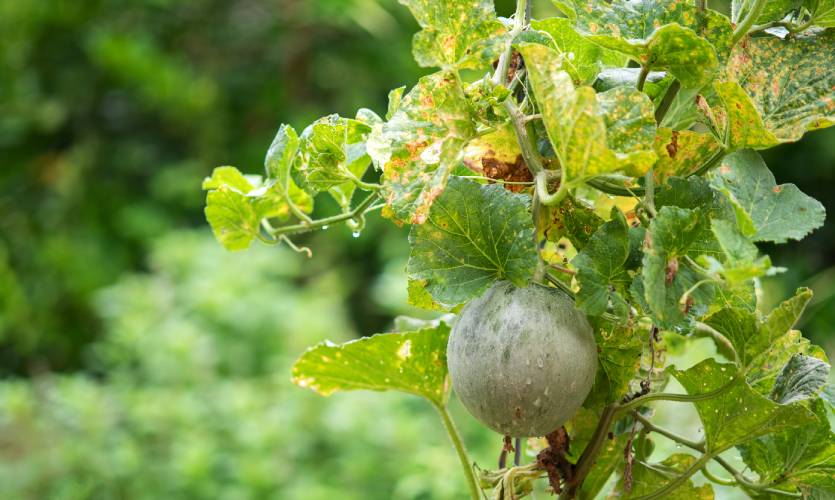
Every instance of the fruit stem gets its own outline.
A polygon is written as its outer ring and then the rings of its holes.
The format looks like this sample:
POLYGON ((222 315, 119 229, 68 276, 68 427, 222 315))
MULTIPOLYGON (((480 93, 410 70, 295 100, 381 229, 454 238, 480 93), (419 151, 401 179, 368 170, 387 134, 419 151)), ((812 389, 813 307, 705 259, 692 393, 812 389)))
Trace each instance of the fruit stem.
POLYGON ((454 423, 446 405, 438 404, 434 404, 435 407, 439 413, 442 421, 450 439, 456 451, 462 467, 469 488, 471 500, 480 500, 479 488, 475 476, 473 469, 473 465, 469 458, 461 436, 454 423))

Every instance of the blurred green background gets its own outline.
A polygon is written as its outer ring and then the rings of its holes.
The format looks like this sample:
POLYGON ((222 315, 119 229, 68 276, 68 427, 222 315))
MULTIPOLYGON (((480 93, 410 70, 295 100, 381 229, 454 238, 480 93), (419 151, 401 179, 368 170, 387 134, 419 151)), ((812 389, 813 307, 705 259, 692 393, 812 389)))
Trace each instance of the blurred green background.
MULTIPOLYGON (((264 154, 280 122, 299 128, 332 111, 351 117, 359 106, 384 112, 388 90, 413 83, 424 72, 411 59, 410 42, 417 25, 394 0, 0 0, 0 391, 0 499, 203 499, 460 498, 464 487, 442 430, 428 406, 409 396, 358 392, 324 399, 289 384, 289 365, 305 347, 325 338, 338 341, 389 329, 394 315, 411 312, 405 304, 406 231, 376 219, 357 240, 342 226, 301 240, 316 252, 312 261, 284 249, 259 247, 243 253, 226 253, 214 241, 202 214, 201 180, 215 165, 232 164, 249 173, 260 173, 264 154)), ((835 353, 835 224, 829 223, 806 240, 764 250, 790 272, 765 282, 766 301, 772 305, 803 283, 815 289, 816 299, 802 326, 809 338, 835 353)), ((765 154, 779 182, 793 182, 835 212, 835 127, 765 154)), ((453 405, 475 459, 489 467, 494 461, 500 442, 453 405)), ((499 14, 510 15, 513 2, 499 1, 499 14)), ((320 202, 320 214, 334 209, 320 202)), ((537 14, 548 14, 543 0, 537 14)))

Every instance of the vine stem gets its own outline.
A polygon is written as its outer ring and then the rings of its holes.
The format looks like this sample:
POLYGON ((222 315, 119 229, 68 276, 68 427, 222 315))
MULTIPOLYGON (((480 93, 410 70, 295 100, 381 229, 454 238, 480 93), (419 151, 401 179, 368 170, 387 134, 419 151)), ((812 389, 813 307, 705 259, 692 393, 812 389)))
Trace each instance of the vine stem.
POLYGON ((636 85, 637 90, 643 91, 644 87, 646 81, 650 71, 650 65, 646 65, 641 67, 641 71, 640 71, 636 85))
POLYGON ((673 491, 690 478, 694 474, 703 468, 713 457, 710 453, 705 453, 684 472, 668 483, 663 487, 647 495, 636 498, 635 500, 652 500, 658 498, 664 498, 668 493, 673 491))
POLYGON ((745 16, 735 28, 732 37, 732 42, 734 45, 739 42, 742 38, 746 36, 748 32, 752 27, 761 14, 766 4, 766 0, 755 0, 753 5, 746 14, 745 16))
POLYGON ((446 406, 442 404, 434 404, 441 417, 444 426, 455 449, 462 467, 469 488, 471 500, 480 500, 480 490, 474 473, 473 466, 470 460, 459 432, 446 406))
POLYGON ((348 212, 333 216, 320 219, 314 220, 309 223, 304 223, 279 227, 269 231, 271 235, 275 236, 308 232, 328 225, 346 221, 357 217, 371 210, 373 204, 378 198, 378 193, 372 193, 361 202, 353 209, 348 212))
MULTIPOLYGON (((495 71, 492 80, 495 85, 504 84, 506 79, 510 61, 512 54, 512 46, 508 45, 508 48, 501 54, 495 71)), ((524 29, 527 20, 528 4, 528 0, 517 0, 516 11, 514 15, 514 26, 510 34, 511 40, 524 29)))

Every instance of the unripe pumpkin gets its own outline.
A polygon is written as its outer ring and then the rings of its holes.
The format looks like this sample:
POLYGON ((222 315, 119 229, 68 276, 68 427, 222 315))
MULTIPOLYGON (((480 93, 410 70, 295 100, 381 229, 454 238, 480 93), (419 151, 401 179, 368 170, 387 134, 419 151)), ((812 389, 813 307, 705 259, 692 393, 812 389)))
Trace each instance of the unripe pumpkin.
POLYGON ((575 308, 572 300, 563 291, 534 284, 520 289, 509 282, 498 282, 482 296, 472 301, 462 310, 450 334, 447 352, 448 366, 453 388, 464 406, 482 423, 501 434, 516 437, 543 436, 557 429, 575 414, 589 393, 594 382, 597 365, 597 351, 592 329, 585 316, 575 308))

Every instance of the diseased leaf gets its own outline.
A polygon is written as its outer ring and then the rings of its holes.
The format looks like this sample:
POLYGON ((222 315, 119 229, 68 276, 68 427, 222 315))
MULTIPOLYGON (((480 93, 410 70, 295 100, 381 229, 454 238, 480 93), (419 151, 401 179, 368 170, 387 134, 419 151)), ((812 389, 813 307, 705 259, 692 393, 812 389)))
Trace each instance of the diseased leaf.
POLYGON ((548 18, 541 20, 532 20, 531 29, 543 31, 548 34, 553 42, 553 46, 563 57, 563 67, 571 76, 576 85, 590 85, 605 66, 619 67, 624 65, 626 57, 616 52, 608 50, 584 38, 573 29, 571 20, 564 18, 548 18))
MULTIPOLYGON (((496 17, 492 0, 445 0, 441 2, 433 0, 398 0, 409 9, 422 29, 413 38, 413 53, 418 64, 424 67, 457 68, 475 68, 479 66, 480 53, 489 47, 491 39, 503 34, 507 31, 496 17)), ((489 49, 491 53, 501 49, 489 49)))
MULTIPOLYGON (((623 493, 620 498, 628 499, 640 498, 653 493, 662 488, 686 471, 696 462, 697 458, 691 455, 678 453, 670 456, 662 462, 656 463, 636 462, 632 471, 632 490, 628 494, 625 490, 622 477, 617 490, 623 493)), ((697 487, 689 479, 681 485, 663 496, 664 500, 712 500, 714 496, 713 490, 710 484, 705 484, 697 487)))
POLYGON ((714 125, 726 139, 725 146, 730 151, 735 151, 746 148, 765 149, 776 145, 781 141, 766 126, 762 115, 740 84, 736 82, 716 82, 713 86, 717 96, 721 99, 722 106, 716 106, 711 111, 710 118, 714 125))
POLYGON ((720 14, 708 9, 701 13, 692 3, 679 1, 629 0, 616 0, 610 3, 574 0, 573 16, 576 20, 577 29, 594 42, 608 49, 620 52, 642 65, 654 69, 666 69, 687 87, 699 87, 708 82, 718 69, 720 58, 729 50, 732 30, 729 20, 720 14), (712 41, 713 45, 701 36, 705 36, 712 41))
POLYGON ((363 389, 379 391, 394 390, 421 396, 436 405, 445 405, 449 395, 449 384, 446 359, 446 346, 450 330, 446 323, 439 323, 436 327, 401 333, 379 334, 337 345, 327 342, 319 344, 309 349, 297 360, 292 369, 293 382, 299 386, 309 388, 322 395, 327 396, 338 391, 363 389))
POLYGON ((383 170, 384 195, 387 203, 384 215, 404 222, 420 224, 426 220, 432 203, 443 191, 452 169, 460 163, 463 147, 475 134, 475 126, 472 120, 472 112, 457 77, 449 73, 436 73, 422 78, 418 83, 402 100, 389 122, 374 127, 368 142, 368 151, 377 166, 383 170))
MULTIPOLYGON (((764 5, 760 14, 755 21, 756 24, 765 24, 774 21, 782 20, 790 11, 800 6, 802 0, 764 0, 764 5)), ((753 6, 755 0, 732 0, 732 11, 734 23, 738 23, 743 17, 749 13, 753 6)))
POLYGON ((421 280, 409 279, 407 285, 407 300, 410 305, 427 310, 447 312, 449 308, 443 306, 435 301, 426 289, 427 280, 421 280))
POLYGON ((770 398, 781 404, 787 404, 810 398, 818 394, 827 382, 830 368, 828 364, 814 357, 799 354, 795 354, 788 361, 778 376, 771 391, 770 398))
POLYGON ((406 86, 401 86, 390 91, 388 95, 388 104, 387 111, 385 119, 390 121, 398 109, 402 100, 404 93, 406 89, 406 86))
POLYGON ((562 189, 574 188, 590 177, 619 170, 625 170, 634 175, 639 175, 646 171, 655 159, 652 144, 655 126, 652 117, 652 106, 648 98, 631 89, 617 88, 601 95, 601 102, 592 87, 579 87, 575 89, 570 75, 562 69, 561 55, 543 45, 529 44, 518 44, 518 49, 527 62, 527 69, 543 118, 546 131, 562 169, 562 189), (618 130, 619 126, 629 128, 633 134, 618 130), (607 133, 607 126, 613 127, 607 133))
POLYGON ((673 374, 691 395, 707 393, 725 387, 714 397, 694 402, 704 428, 706 447, 707 451, 715 454, 763 435, 795 427, 800 427, 814 422, 815 418, 804 406, 798 403, 783 405, 774 402, 754 391, 746 382, 736 375, 736 367, 732 364, 720 364, 710 357, 685 371, 676 370, 673 374))
POLYGON ((617 208, 612 208, 611 219, 599 227, 582 251, 572 260, 572 264, 577 270, 577 279, 581 288, 576 295, 576 307, 591 316, 596 316, 605 312, 610 304, 618 316, 625 318, 628 314, 628 305, 623 297, 632 279, 625 267, 630 251, 627 220, 617 208))
POLYGON ((483 185, 453 177, 442 195, 435 201, 426 224, 413 226, 409 237, 411 251, 407 269, 410 279, 426 280, 426 289, 437 302, 450 306, 459 304, 478 296, 495 281, 508 280, 519 286, 525 286, 533 275, 537 262, 537 251, 534 242, 534 229, 529 210, 529 196, 511 193, 498 185, 483 185))
MULTIPOLYGON (((830 429, 824 402, 818 398, 811 406, 817 420, 808 425, 768 435, 740 446, 740 453, 746 465, 759 475, 761 482, 773 488, 808 493, 812 489, 817 489, 831 496, 835 494, 835 436, 830 429)), ((827 498, 823 495, 819 498, 827 498)))
POLYGON ((597 99, 606 129, 607 146, 614 152, 619 164, 619 170, 623 170, 627 175, 640 176, 647 172, 656 160, 653 144, 656 133, 656 126, 653 103, 646 94, 630 87, 618 87, 598 94, 597 99))
POLYGON ((835 123, 835 51, 831 50, 835 42, 835 33, 829 31, 823 33, 782 39, 770 36, 751 38, 736 46, 728 63, 725 78, 742 86, 761 116, 764 126, 780 142, 797 141, 806 131, 827 127, 835 123))
MULTIPOLYGON (((510 123, 504 123, 496 128, 494 132, 475 138, 468 143, 464 150, 463 162, 470 170, 481 175, 494 179, 512 182, 532 182, 531 174, 521 155, 521 151, 514 131, 510 123)), ((525 189, 526 185, 516 184, 504 184, 506 188, 515 192, 519 192, 525 189)))
POLYGON ((653 147, 657 156, 657 160, 653 168, 653 173, 657 182, 661 184, 670 177, 675 176, 685 177, 694 173, 703 166, 719 152, 721 146, 715 139, 712 134, 700 133, 688 130, 674 130, 667 128, 659 128, 655 137, 653 147))
POLYGON ((602 218, 596 214, 594 210, 569 195, 559 205, 551 207, 540 207, 540 214, 541 220, 539 226, 548 241, 558 242, 563 237, 567 238, 578 251, 582 250, 588 243, 591 237, 599 226, 604 222, 602 218))
POLYGON ((715 287, 691 262, 687 257, 695 258, 708 251, 712 240, 709 222, 701 210, 692 210, 669 206, 663 206, 658 212, 657 217, 653 219, 648 230, 643 263, 643 281, 646 303, 650 308, 654 319, 661 328, 673 328, 681 325, 689 315, 704 311, 712 301, 715 287))
POLYGON ((801 192, 794 184, 776 185, 774 177, 758 154, 754 151, 744 150, 730 155, 723 159, 721 166, 714 173, 713 182, 716 187, 730 193, 733 199, 750 217, 756 231, 753 236, 753 241, 769 241, 782 243, 790 239, 801 239, 824 223, 825 210, 822 204, 801 192))

